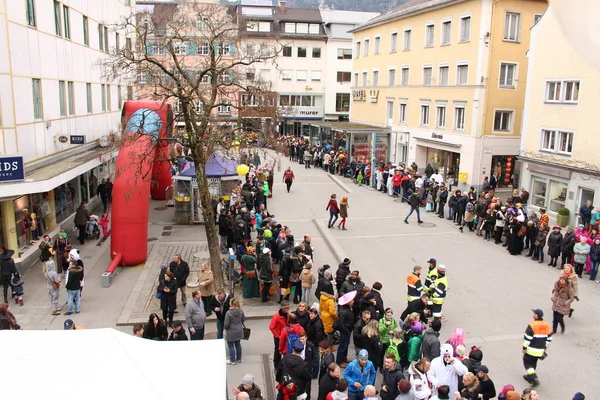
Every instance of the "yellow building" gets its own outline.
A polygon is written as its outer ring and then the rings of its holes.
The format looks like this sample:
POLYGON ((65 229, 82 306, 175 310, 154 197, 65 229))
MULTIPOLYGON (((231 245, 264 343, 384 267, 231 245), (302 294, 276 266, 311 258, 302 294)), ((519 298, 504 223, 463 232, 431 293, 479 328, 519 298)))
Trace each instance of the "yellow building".
POLYGON ((547 208, 549 216, 554 217, 561 208, 570 208, 570 224, 580 223, 578 215, 580 207, 588 201, 600 208, 600 168, 598 152, 600 128, 592 117, 600 108, 600 72, 593 67, 576 52, 564 36, 551 6, 544 16, 532 31, 528 73, 520 158, 523 162, 521 177, 521 185, 530 192, 529 209, 547 208))
POLYGON ((405 4, 354 29, 353 95, 350 114, 351 122, 391 127, 389 158, 393 163, 416 162, 422 172, 430 163, 449 182, 460 180, 460 187, 482 184, 485 176, 496 174, 499 187, 512 185, 515 178, 515 158, 519 150, 527 61, 531 27, 539 20, 547 7, 547 2, 542 0, 410 0, 405 4))

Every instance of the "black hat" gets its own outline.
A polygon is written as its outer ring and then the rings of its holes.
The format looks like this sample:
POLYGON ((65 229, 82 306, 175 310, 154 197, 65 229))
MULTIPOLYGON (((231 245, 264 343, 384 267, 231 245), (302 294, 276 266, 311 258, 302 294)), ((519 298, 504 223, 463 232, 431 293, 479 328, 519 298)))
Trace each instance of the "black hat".
POLYGON ((436 259, 432 258, 430 258, 427 262, 434 265, 435 267, 437 263, 436 259))
POLYGON ((490 373, 489 372, 489 369, 484 365, 479 365, 481 366, 477 367, 475 371, 478 372, 482 372, 486 374, 490 373))
POLYGON ((349 258, 344 258, 343 263, 343 265, 350 265, 351 261, 349 258))

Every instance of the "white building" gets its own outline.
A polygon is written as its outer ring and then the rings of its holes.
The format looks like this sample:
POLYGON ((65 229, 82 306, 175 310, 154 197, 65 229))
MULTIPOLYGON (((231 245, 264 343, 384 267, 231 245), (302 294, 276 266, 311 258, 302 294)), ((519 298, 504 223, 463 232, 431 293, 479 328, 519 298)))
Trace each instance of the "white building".
POLYGON ((110 50, 132 45, 124 32, 114 31, 114 25, 131 14, 136 0, 11 0, 0 2, 0 166, 8 159, 13 167, 0 173, 0 241, 16 251, 17 263, 34 253, 38 246, 32 242, 37 237, 47 233, 52 235, 72 220, 75 210, 81 202, 92 197, 99 179, 110 177, 110 160, 115 157, 99 147, 100 139, 119 129, 122 100, 132 95, 125 82, 110 82, 103 78, 101 69, 97 64, 110 50))

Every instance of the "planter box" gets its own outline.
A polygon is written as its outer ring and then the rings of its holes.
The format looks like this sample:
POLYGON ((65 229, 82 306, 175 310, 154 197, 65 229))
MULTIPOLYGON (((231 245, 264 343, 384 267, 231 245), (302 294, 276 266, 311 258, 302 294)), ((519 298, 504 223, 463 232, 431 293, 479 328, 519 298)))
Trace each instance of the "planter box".
POLYGON ((571 215, 563 215, 557 214, 556 218, 557 222, 557 224, 561 226, 561 227, 565 227, 569 224, 570 216, 571 215))

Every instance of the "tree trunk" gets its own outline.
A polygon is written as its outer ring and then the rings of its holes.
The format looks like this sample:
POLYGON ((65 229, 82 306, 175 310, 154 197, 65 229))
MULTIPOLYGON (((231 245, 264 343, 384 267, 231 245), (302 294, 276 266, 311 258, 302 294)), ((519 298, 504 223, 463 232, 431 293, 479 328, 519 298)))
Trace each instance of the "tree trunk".
POLYGON ((203 214, 204 223, 210 257, 211 269, 213 273, 214 282, 216 289, 224 288, 224 274, 221 265, 221 256, 219 246, 220 239, 216 228, 215 217, 212 207, 207 175, 205 168, 206 164, 204 154, 198 154, 194 156, 196 175, 203 214))

